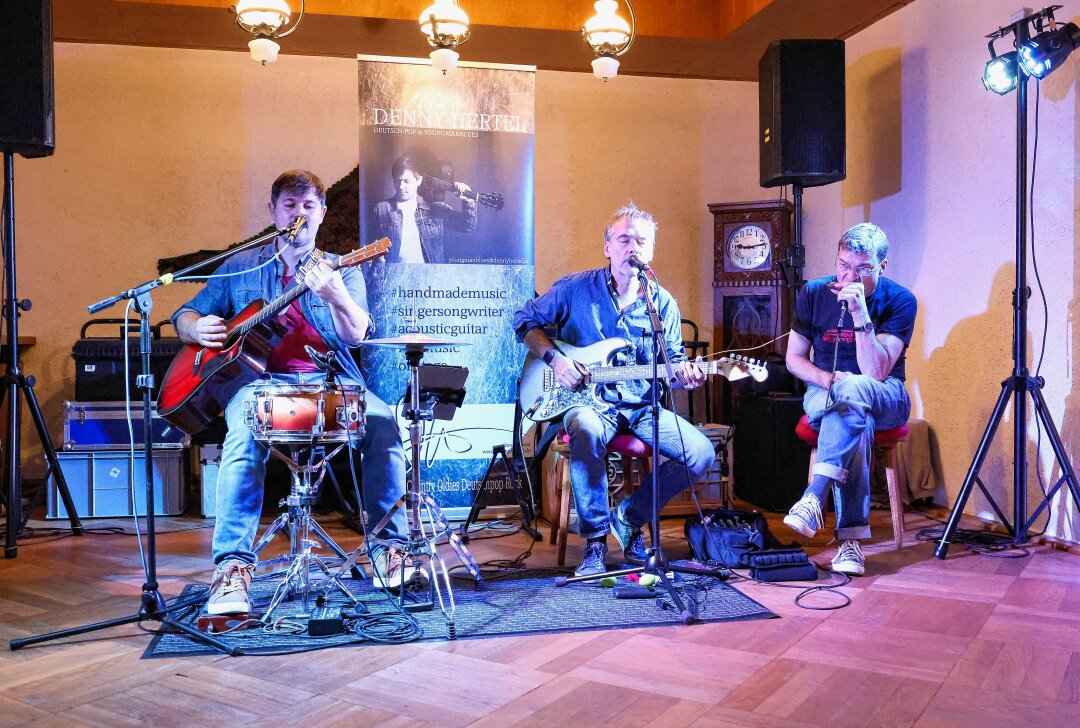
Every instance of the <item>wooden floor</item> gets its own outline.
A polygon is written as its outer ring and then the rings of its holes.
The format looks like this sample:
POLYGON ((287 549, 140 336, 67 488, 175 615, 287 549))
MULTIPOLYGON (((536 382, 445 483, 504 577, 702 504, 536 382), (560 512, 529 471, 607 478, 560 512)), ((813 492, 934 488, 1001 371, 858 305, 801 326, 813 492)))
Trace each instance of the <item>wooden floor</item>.
MULTIPOLYGON (((6 650, 7 640, 132 613, 143 582, 134 537, 90 535, 41 543, 22 542, 17 558, 0 562, 0 726, 73 725, 235 726, 257 724, 320 726, 512 725, 575 726, 1080 726, 1080 556, 1040 546, 1021 559, 991 558, 954 547, 945 563, 932 558, 931 544, 914 544, 897 553, 889 540, 868 547, 868 574, 845 588, 853 604, 837 611, 808 611, 793 604, 794 591, 747 583, 739 588, 783 617, 772 620, 326 650, 288 657, 209 657, 139 660, 151 637, 132 625, 15 652, 6 650)), ((174 596, 187 584, 207 580, 210 533, 202 519, 165 519, 161 530, 191 529, 158 537, 161 591, 174 596)), ((479 560, 514 557, 527 547, 525 535, 472 543, 479 560)), ((668 521, 664 528, 669 557, 685 556, 680 521, 668 521)), ((553 565, 555 556, 545 540, 528 560, 530 566, 553 565)), ((874 512, 874 533, 889 534, 887 513, 874 512)), ((810 550, 825 564, 834 548, 823 544, 810 550)), ((356 540, 352 533, 336 527, 331 532, 347 546, 356 540)), ((917 514, 908 514, 909 530, 931 524, 917 514)), ((580 558, 580 543, 571 543, 569 560, 580 558)))

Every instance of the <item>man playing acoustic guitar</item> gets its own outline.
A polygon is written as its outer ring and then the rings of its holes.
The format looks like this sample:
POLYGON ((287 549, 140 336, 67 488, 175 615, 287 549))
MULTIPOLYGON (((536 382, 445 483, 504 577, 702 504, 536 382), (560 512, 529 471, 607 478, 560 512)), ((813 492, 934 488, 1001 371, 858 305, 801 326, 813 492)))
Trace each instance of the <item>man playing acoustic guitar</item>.
MULTIPOLYGON (((307 352, 308 348, 324 355, 331 350, 344 372, 337 380, 342 385, 358 385, 364 380, 349 350, 371 334, 364 277, 356 267, 333 268, 334 256, 315 250, 315 237, 326 213, 324 184, 313 173, 293 169, 280 175, 271 187, 269 210, 276 228, 297 230, 298 215, 307 221, 289 240, 281 234, 271 243, 230 257, 195 297, 174 314, 173 323, 183 342, 220 350, 227 338, 226 321, 257 299, 271 301, 284 293, 301 269, 308 290, 276 317, 285 334, 269 355, 266 374, 277 384, 323 383, 325 376, 307 352)), ((265 465, 270 453, 267 444, 256 440, 245 419, 245 401, 253 399, 255 390, 270 383, 265 378, 245 385, 225 405, 226 433, 217 482, 216 518, 212 546, 216 569, 207 608, 210 615, 249 612, 248 588, 257 558, 252 548, 262 509, 265 465)), ((405 458, 396 422, 385 402, 366 392, 366 435, 356 444, 363 461, 363 495, 369 523, 378 523, 404 492, 405 458)), ((390 584, 391 575, 402 573, 399 552, 385 548, 376 555, 376 578, 390 584)), ((407 531, 404 510, 399 510, 376 538, 404 540, 407 531)))
MULTIPOLYGON (((604 234, 604 253, 611 263, 603 268, 571 274, 555 282, 546 293, 525 303, 514 319, 515 333, 532 355, 545 361, 561 384, 574 389, 585 384, 586 367, 563 354, 542 329, 553 326, 559 339, 580 348, 620 336, 632 344, 622 364, 652 364, 651 325, 644 297, 653 299, 664 327, 664 343, 679 382, 686 388, 698 387, 706 376, 687 359, 682 344, 680 311, 674 298, 653 280, 643 291, 634 263, 648 263, 653 257, 657 224, 652 215, 630 204, 614 212, 604 234)), ((644 563, 646 556, 641 527, 651 519, 652 477, 659 477, 659 502, 661 506, 685 488, 702 478, 715 459, 710 441, 691 424, 664 408, 659 417, 659 452, 666 460, 651 478, 609 513, 605 447, 618 432, 632 433, 651 445, 653 437, 649 408, 651 383, 637 378, 601 386, 601 400, 594 406, 575 406, 564 414, 563 425, 570 438, 570 476, 581 535, 587 542, 576 576, 605 572, 606 534, 613 531, 628 562, 644 563)))

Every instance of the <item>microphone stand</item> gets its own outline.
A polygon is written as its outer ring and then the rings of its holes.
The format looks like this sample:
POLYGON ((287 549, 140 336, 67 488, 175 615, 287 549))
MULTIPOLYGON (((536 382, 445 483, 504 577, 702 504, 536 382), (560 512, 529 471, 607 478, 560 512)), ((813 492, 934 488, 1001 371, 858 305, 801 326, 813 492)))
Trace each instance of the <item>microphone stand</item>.
MULTIPOLYGON (((691 624, 697 617, 695 603, 689 600, 684 601, 671 579, 666 576, 669 572, 701 576, 711 576, 724 581, 729 575, 726 569, 712 569, 684 564, 672 565, 662 550, 660 535, 659 470, 659 416, 660 412, 659 391, 659 363, 662 356, 669 381, 675 378, 665 343, 663 322, 649 293, 648 265, 636 266, 651 324, 652 354, 652 366, 650 410, 653 437, 651 462, 652 482, 651 494, 652 502, 652 513, 650 523, 651 534, 646 563, 640 566, 577 577, 556 577, 555 586, 564 586, 568 584, 643 573, 655 575, 666 592, 684 624, 691 624)), ((656 603, 662 610, 670 606, 659 596, 656 603)))
POLYGON ((191 272, 266 242, 280 234, 288 234, 302 227, 295 225, 291 228, 280 231, 275 229, 244 244, 187 267, 174 274, 167 274, 90 305, 88 309, 92 315, 123 300, 131 300, 139 315, 141 373, 136 379, 137 387, 142 390, 143 428, 143 449, 145 472, 146 530, 146 580, 143 585, 138 612, 131 615, 72 628, 10 641, 9 646, 12 651, 35 644, 136 622, 154 621, 172 628, 232 656, 240 656, 242 651, 173 618, 169 613, 201 603, 209 597, 206 593, 167 605, 159 590, 157 579, 153 451, 152 412, 152 391, 155 385, 151 367, 151 334, 149 314, 153 306, 151 291, 160 286, 167 285, 191 272))

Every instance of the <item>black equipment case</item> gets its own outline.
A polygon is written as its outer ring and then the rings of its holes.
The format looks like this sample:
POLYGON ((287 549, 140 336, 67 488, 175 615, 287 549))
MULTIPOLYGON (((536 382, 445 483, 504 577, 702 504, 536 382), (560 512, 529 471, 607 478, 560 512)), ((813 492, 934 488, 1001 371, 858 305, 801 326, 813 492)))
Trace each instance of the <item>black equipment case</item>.
MULTIPOLYGON (((141 392, 136 387, 136 378, 141 372, 138 331, 138 320, 129 321, 125 331, 123 319, 91 319, 82 326, 79 339, 73 347, 72 356, 76 363, 75 382, 75 400, 81 402, 110 402, 141 399, 141 392), (116 334, 109 336, 86 336, 89 328, 103 325, 114 325, 118 327, 116 334), (130 392, 125 394, 124 369, 125 348, 128 356, 130 392)), ((163 321, 151 327, 151 369, 154 376, 154 395, 173 359, 183 345, 178 337, 161 337, 162 328, 169 321, 163 321)))

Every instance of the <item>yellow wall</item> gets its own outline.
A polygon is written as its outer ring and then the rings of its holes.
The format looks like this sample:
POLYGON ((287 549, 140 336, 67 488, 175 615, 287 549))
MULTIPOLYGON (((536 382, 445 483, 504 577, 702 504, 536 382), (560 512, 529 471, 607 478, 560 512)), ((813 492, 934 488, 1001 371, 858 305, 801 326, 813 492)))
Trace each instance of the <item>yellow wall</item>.
MULTIPOLYGON (((74 364, 70 354, 91 303, 155 275, 157 259, 201 248, 218 248, 246 237, 267 225, 268 186, 279 171, 305 166, 331 184, 357 164, 358 131, 356 62, 346 59, 283 56, 263 68, 241 53, 100 45, 56 44, 56 155, 42 160, 15 159, 18 295, 34 300, 34 309, 20 319, 20 333, 39 339, 23 358, 25 371, 38 377, 37 394, 56 445, 62 438, 61 402, 74 397, 74 364)), ((613 208, 630 198, 661 218, 657 272, 681 302, 686 316, 711 326, 711 219, 708 202, 758 199, 756 149, 751 143, 756 125, 756 84, 620 77, 605 84, 587 74, 540 72, 537 79, 536 178, 537 286, 543 289, 564 272, 603 264, 600 235, 613 208)), ((156 291, 153 321, 164 319, 196 289, 189 283, 156 291)), ((36 435, 25 429, 23 452, 28 478, 44 474, 36 435)), ((97 316, 123 316, 116 307, 97 316)))
MULTIPOLYGON (((1012 295, 1015 279, 1015 197, 1016 93, 1001 97, 984 90, 979 77, 989 57, 984 35, 1008 23, 1017 6, 1008 0, 921 0, 892 14, 847 41, 848 179, 843 183, 806 192, 808 277, 831 272, 837 239, 844 228, 867 219, 884 227, 892 243, 888 274, 913 289, 921 302, 915 333, 908 355, 908 385, 916 415, 928 419, 937 433, 950 505, 957 496, 1006 377, 1012 373, 1012 295)), ((1045 399, 1075 466, 1080 438, 1080 404, 1077 400, 1078 355, 1077 316, 1080 282, 1076 272, 1078 228, 1077 158, 1078 104, 1076 89, 1080 54, 1076 54, 1042 83, 1035 185, 1033 254, 1048 301, 1049 317, 1044 316, 1034 268, 1028 270, 1028 285, 1032 287, 1027 336, 1030 369, 1036 369, 1046 324, 1046 349, 1041 374, 1046 378, 1045 399)), ((979 474, 999 504, 1011 515, 1013 487, 1013 420, 1010 406, 979 474)), ((1062 475, 1044 434, 1038 458, 1036 422, 1028 417, 1029 501, 1033 509, 1040 501, 1038 475, 1051 484, 1062 475)), ((1058 498, 1048 533, 1080 541, 1080 519, 1071 498, 1058 498)), ((1030 145, 1035 141, 1036 82, 1029 83, 1030 145)), ((994 518, 986 500, 976 492, 967 511, 994 518)), ((998 43, 999 54, 1012 47, 1008 38, 998 43)))

